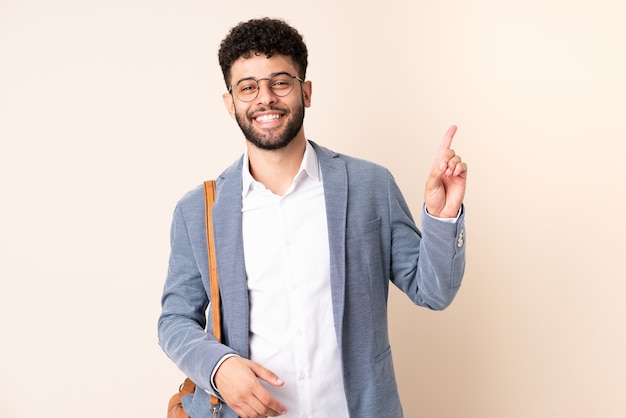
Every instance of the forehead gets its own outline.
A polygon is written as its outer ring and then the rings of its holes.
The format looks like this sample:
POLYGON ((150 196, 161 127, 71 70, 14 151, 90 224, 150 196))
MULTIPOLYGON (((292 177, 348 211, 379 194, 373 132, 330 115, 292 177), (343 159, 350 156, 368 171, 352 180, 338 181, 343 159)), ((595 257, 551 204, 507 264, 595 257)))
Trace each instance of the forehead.
POLYGON ((249 58, 240 57, 235 61, 231 67, 231 81, 234 83, 244 78, 263 78, 277 72, 287 72, 296 75, 297 71, 291 57, 286 56, 279 54, 274 54, 268 58, 263 54, 258 54, 252 53, 249 58))

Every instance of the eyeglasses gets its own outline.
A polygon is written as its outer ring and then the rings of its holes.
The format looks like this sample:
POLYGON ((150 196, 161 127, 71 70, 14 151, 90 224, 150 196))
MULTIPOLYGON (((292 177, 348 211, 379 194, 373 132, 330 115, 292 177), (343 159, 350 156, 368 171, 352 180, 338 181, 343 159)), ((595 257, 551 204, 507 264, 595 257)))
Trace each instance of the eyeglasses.
POLYGON ((293 89, 295 83, 294 79, 303 82, 305 81, 300 78, 292 75, 286 72, 275 73, 270 78, 262 78, 258 79, 250 78, 246 78, 239 80, 236 84, 229 87, 229 93, 234 93, 238 99, 244 102, 249 102, 253 100, 258 96, 260 89, 259 81, 266 80, 268 81, 268 87, 275 96, 282 97, 289 95, 293 89))

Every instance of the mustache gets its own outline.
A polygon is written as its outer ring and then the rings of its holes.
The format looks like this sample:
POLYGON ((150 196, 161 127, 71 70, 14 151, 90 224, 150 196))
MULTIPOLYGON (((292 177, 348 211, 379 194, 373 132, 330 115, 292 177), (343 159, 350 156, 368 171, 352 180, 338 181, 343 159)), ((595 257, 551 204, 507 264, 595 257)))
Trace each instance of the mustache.
POLYGON ((270 105, 272 106, 261 106, 247 112, 247 116, 251 118, 253 117, 255 113, 271 111, 277 111, 285 114, 289 113, 288 109, 283 108, 278 106, 270 105))

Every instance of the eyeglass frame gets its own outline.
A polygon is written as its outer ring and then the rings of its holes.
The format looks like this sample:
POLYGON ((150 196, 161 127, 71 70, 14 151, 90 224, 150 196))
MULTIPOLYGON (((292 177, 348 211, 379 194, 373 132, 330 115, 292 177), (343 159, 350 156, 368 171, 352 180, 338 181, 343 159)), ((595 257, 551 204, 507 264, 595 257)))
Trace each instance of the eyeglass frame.
POLYGON ((261 91, 259 82, 263 80, 268 80, 268 87, 271 93, 277 97, 286 97, 293 91, 295 83, 292 86, 288 93, 281 95, 275 92, 270 84, 271 79, 277 76, 282 75, 286 75, 292 78, 298 80, 301 84, 305 81, 298 76, 293 75, 288 72, 284 71, 274 73, 269 77, 267 77, 256 79, 252 77, 246 77, 238 80, 236 84, 230 85, 228 89, 228 93, 235 96, 238 99, 243 102, 248 103, 256 99, 261 91), (248 80, 257 82, 257 91, 256 95, 249 100, 244 100, 238 96, 235 91, 235 87, 242 82, 248 80))

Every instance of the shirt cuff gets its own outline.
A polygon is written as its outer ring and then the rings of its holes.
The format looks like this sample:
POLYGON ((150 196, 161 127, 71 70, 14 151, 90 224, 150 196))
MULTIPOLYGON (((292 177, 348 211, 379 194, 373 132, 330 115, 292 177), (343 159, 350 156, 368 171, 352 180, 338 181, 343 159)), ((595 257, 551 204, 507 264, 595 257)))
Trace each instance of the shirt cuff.
POLYGON ((448 223, 456 223, 458 220, 462 212, 463 206, 460 208, 455 218, 441 218, 430 215, 427 210, 425 204, 424 207, 424 213, 431 218, 437 220, 448 223))

